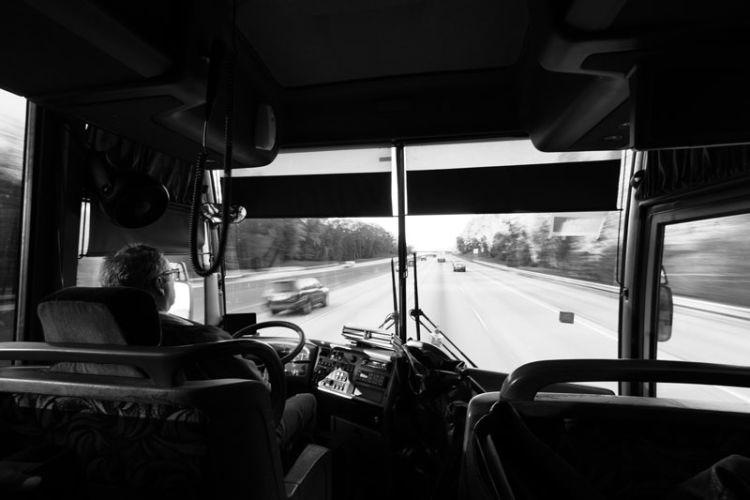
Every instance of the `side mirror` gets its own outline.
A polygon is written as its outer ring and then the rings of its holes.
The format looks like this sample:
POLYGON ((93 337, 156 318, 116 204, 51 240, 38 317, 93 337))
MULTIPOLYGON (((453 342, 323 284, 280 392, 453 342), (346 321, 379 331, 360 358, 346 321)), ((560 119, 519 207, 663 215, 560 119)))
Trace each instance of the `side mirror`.
POLYGON ((657 341, 662 342, 670 340, 672 334, 673 312, 673 297, 671 288, 668 283, 667 274, 662 266, 659 287, 658 315, 657 320, 657 341))

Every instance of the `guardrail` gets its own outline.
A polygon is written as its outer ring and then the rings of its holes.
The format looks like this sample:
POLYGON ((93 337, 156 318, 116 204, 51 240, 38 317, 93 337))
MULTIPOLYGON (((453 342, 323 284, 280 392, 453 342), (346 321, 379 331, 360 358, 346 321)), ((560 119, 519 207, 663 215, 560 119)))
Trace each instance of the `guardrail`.
POLYGON ((0 312, 14 311, 16 307, 16 293, 2 293, 0 296, 0 312))
MULTIPOLYGON (((582 288, 592 289, 616 295, 620 295, 620 287, 598 283, 544 273, 514 268, 507 266, 479 260, 471 260, 472 264, 477 264, 537 279, 561 283, 582 288)), ((673 299, 674 306, 683 308, 732 317, 745 320, 750 320, 750 308, 741 307, 675 295, 673 299)))
POLYGON ((227 296, 227 309, 230 311, 254 306, 258 307, 265 303, 263 295, 273 281, 289 277, 317 278, 323 286, 333 289, 352 283, 375 277, 390 272, 390 259, 382 259, 375 261, 357 263, 348 268, 343 265, 303 268, 287 272, 262 273, 232 277, 228 277, 226 282, 227 296))
MULTIPOLYGON (((269 288, 271 282, 285 277, 302 276, 316 278, 324 285, 332 289, 365 279, 373 278, 390 272, 390 258, 381 260, 359 263, 351 267, 345 267, 340 264, 336 265, 316 266, 306 268, 280 269, 270 272, 244 274, 227 277, 227 306, 230 311, 241 309, 255 308, 259 310, 264 303, 263 293, 269 288)), ((531 278, 561 283, 566 285, 595 290, 614 295, 619 295, 619 287, 615 286, 540 272, 514 268, 500 264, 478 260, 460 259, 472 263, 531 278)), ((675 307, 693 310, 746 320, 750 320, 750 308, 730 305, 675 295, 673 300, 675 307)), ((203 304, 193 303, 197 311, 203 311, 203 304)), ((202 283, 195 282, 193 286, 202 287, 202 283)), ((202 293, 199 300, 202 302, 202 293)))

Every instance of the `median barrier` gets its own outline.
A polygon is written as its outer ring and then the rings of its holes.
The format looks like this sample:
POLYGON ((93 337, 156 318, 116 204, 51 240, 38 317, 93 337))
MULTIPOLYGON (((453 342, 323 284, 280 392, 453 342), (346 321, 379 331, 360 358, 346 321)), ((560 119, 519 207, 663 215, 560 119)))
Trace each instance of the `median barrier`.
POLYGON ((231 312, 241 309, 255 308, 255 312, 260 312, 260 308, 264 303, 263 293, 270 287, 271 282, 281 279, 299 277, 316 278, 333 292, 338 288, 349 284, 376 277, 386 273, 390 273, 391 268, 390 259, 379 261, 359 263, 351 267, 343 268, 339 265, 331 266, 306 268, 281 277, 282 272, 269 273, 258 273, 251 276, 245 275, 226 280, 227 310, 231 312))

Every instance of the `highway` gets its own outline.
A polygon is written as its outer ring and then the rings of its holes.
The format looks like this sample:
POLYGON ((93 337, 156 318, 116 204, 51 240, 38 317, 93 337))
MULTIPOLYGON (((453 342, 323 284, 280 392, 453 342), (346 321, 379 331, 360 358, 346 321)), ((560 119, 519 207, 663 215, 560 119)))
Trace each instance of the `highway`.
MULTIPOLYGON (((481 368, 506 372, 530 361, 555 358, 617 358, 618 296, 611 292, 516 272, 496 266, 466 261, 467 272, 453 272, 451 262, 440 263, 432 258, 418 263, 420 309, 481 368), (573 324, 559 322, 560 311, 575 313, 573 324)), ((258 320, 283 319, 299 324, 311 338, 336 342, 342 340, 340 334, 344 323, 376 328, 393 308, 390 273, 385 273, 331 289, 328 307, 315 309, 308 315, 290 311, 274 316, 261 309, 258 320)), ((672 340, 659 344, 659 359, 747 364, 748 350, 745 339, 748 323, 747 319, 676 306, 672 340)), ((750 402, 750 390, 691 386, 688 390, 675 386, 660 386, 659 395, 750 402)), ((409 277, 408 309, 414 308, 413 279, 409 277)), ((414 338, 417 332, 410 319, 408 336, 414 338)), ((615 383, 596 384, 615 389, 615 383)), ((423 340, 427 333, 422 329, 423 340)))

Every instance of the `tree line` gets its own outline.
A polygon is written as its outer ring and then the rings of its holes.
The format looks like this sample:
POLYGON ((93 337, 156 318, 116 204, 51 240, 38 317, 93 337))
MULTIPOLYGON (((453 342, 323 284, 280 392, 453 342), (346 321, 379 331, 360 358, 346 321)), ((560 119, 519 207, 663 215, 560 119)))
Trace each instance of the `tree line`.
POLYGON ((0 113, 0 227, 3 233, 3 238, 0 244, 0 294, 6 294, 13 290, 17 284, 18 260, 18 253, 20 238, 20 228, 22 192, 22 180, 24 135, 24 122, 23 117, 8 116, 0 113))
POLYGON ((288 218, 290 219, 248 219, 232 228, 228 239, 229 255, 233 255, 235 259, 227 263, 229 268, 246 269, 259 269, 297 263, 344 261, 387 257, 395 255, 397 250, 396 241, 393 235, 380 226, 352 220, 328 219, 288 218))
POLYGON ((494 224, 499 230, 488 232, 486 225, 480 229, 475 225, 469 224, 463 234, 456 238, 456 248, 460 254, 473 254, 512 267, 522 268, 527 267, 551 273, 610 284, 615 282, 619 216, 617 212, 610 212, 603 220, 598 233, 584 236, 569 236, 558 234, 552 231, 552 217, 531 215, 489 216, 496 218, 494 224))

